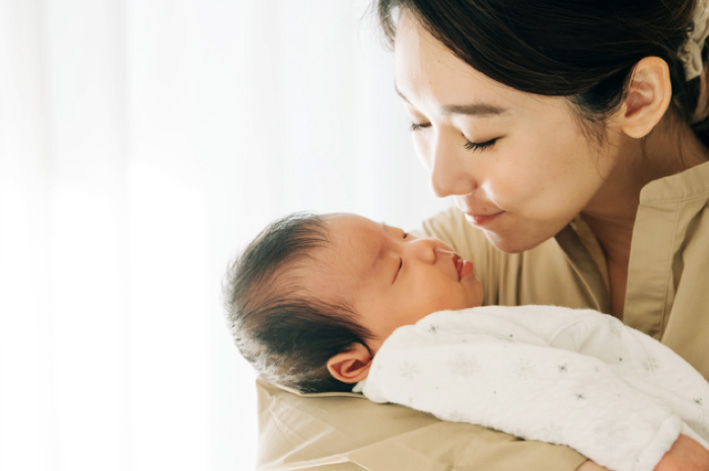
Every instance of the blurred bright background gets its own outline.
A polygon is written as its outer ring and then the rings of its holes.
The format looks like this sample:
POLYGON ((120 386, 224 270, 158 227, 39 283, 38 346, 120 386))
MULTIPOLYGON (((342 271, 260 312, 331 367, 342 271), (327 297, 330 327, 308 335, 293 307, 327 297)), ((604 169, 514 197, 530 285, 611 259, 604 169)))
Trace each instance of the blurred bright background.
POLYGON ((446 205, 430 193, 425 173, 413 154, 406 117, 393 86, 393 60, 380 38, 365 0, 0 0, 0 470, 172 470, 253 470, 256 451, 255 375, 237 353, 224 321, 220 287, 228 261, 269 221, 292 211, 349 211, 410 228, 446 205))

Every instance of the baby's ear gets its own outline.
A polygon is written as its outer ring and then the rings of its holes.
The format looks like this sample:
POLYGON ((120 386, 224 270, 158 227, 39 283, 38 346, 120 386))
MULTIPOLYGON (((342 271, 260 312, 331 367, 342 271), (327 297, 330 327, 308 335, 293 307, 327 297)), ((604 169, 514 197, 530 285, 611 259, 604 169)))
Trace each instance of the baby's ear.
POLYGON ((356 383, 362 381, 367 377, 373 358, 366 346, 360 343, 354 343, 347 350, 333 356, 328 360, 327 365, 328 370, 334 378, 345 383, 356 383))

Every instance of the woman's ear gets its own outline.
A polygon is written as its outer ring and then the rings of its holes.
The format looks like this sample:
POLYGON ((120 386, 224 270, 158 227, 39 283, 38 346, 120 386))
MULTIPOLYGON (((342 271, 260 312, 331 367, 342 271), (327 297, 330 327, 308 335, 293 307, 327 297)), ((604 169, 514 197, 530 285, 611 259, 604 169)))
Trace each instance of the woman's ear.
POLYGON ((338 380, 347 383, 356 383, 364 380, 367 376, 372 362, 373 356, 364 344, 359 343, 351 345, 349 349, 333 356, 328 360, 327 365, 328 370, 333 377, 338 380))
POLYGON ((642 58, 634 67, 627 92, 620 111, 616 116, 620 121, 620 126, 623 132, 630 137, 639 139, 646 136, 661 120, 668 108, 672 97, 672 90, 668 65, 663 59, 653 56, 642 58))

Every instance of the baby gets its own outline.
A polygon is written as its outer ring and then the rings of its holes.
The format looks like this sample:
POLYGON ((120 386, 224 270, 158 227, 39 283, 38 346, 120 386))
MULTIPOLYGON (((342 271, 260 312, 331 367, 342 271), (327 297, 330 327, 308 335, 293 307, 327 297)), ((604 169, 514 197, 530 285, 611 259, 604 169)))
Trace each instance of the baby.
POLYGON ((575 310, 549 306, 483 307, 483 292, 472 266, 439 240, 416 237, 400 229, 351 214, 313 215, 296 214, 270 224, 249 246, 230 269, 226 295, 232 328, 239 350, 267 380, 306 392, 357 390, 376 402, 393 402, 429 412, 445 420, 464 421, 499 429, 525 438, 569 445, 598 463, 616 470, 652 470, 682 432, 706 447, 709 436, 709 386, 693 368, 661 344, 609 316, 587 310, 575 310))

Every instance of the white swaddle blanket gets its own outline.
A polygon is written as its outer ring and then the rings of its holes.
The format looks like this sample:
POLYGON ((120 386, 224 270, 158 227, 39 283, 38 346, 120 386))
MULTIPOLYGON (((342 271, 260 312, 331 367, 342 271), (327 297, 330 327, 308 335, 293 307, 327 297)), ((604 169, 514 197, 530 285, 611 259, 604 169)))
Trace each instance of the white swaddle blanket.
POLYGON ((568 445, 599 464, 617 471, 651 471, 682 432, 709 448, 709 384, 697 371, 667 347, 613 318, 594 311, 545 306, 502 307, 493 306, 435 313, 412 325, 398 328, 377 352, 367 379, 355 387, 374 402, 392 402, 429 412, 444 420, 474 423, 513 434, 525 439, 568 445))

